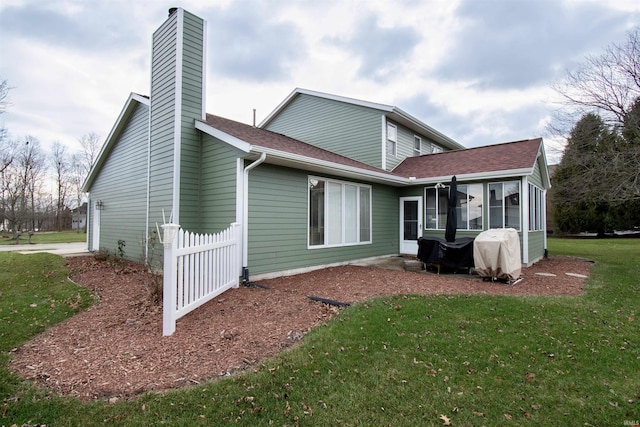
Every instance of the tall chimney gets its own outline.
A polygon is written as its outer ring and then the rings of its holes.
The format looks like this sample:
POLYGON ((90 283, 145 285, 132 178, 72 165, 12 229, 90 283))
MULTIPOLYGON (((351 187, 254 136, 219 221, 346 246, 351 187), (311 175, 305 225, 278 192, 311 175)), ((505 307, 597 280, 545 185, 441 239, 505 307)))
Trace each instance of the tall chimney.
POLYGON ((182 166, 186 164, 198 164, 200 156, 200 141, 198 132, 195 128, 194 121, 204 119, 205 60, 206 21, 180 8, 170 8, 167 20, 153 33, 152 52, 149 141, 149 184, 154 190, 149 192, 149 224, 154 227, 156 222, 162 222, 162 211, 173 213, 174 222, 179 223, 187 228, 195 228, 192 219, 197 211, 197 202, 192 195, 198 186, 197 168, 182 166))

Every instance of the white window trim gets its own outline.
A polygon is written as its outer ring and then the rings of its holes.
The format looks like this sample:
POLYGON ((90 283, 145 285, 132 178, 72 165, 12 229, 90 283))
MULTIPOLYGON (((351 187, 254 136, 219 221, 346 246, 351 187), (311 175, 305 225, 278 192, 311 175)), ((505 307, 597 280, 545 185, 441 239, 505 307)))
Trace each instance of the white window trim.
POLYGON ((414 146, 413 151, 415 156, 420 156, 422 153, 422 139, 420 136, 416 135, 414 135, 414 146), (418 142, 418 147, 416 150, 416 142, 418 142))
POLYGON ((398 129, 396 125, 391 123, 387 122, 386 135, 387 145, 389 141, 393 142, 393 153, 389 153, 387 148, 385 151, 386 155, 397 157, 398 133, 398 129), (391 128, 395 129, 395 138, 391 138, 389 130, 391 128))
MULTIPOLYGON (((426 217, 427 207, 426 205, 427 201, 427 190, 432 189, 436 189, 436 218, 435 216, 436 224, 436 228, 430 228, 427 230, 432 230, 441 231, 446 229, 446 223, 440 225, 438 211, 439 213, 439 204, 438 189, 435 187, 424 187, 424 204, 425 202, 424 211, 426 217)), ((466 228, 457 228, 457 230, 466 231, 480 231, 484 230, 484 226, 485 212, 483 208, 481 217, 482 221, 481 228, 477 229, 469 228, 469 211, 470 205, 468 202, 468 197, 469 195, 467 191, 467 201, 466 205, 467 213, 466 228)), ((473 185, 479 185, 482 191, 482 199, 484 202, 485 185, 480 183, 472 183, 470 184, 465 183, 461 184, 458 184, 458 186, 463 186, 467 187, 473 185)), ((426 227, 427 222, 425 217, 424 223, 426 227)), ((450 186, 445 186, 448 188, 450 186)))
POLYGON ((544 227, 543 220, 543 212, 542 208, 543 204, 543 194, 544 192, 541 188, 534 184, 529 183, 529 219, 528 217, 529 225, 529 231, 543 231, 544 227))
MULTIPOLYGON (((341 205, 342 213, 341 218, 342 222, 341 227, 342 235, 341 237, 342 243, 336 244, 311 245, 309 238, 310 232, 309 226, 310 204, 310 192, 307 190, 307 249, 317 249, 343 247, 365 245, 369 245, 373 243, 372 203, 373 195, 372 187, 370 185, 347 181, 344 181, 317 176, 307 176, 307 182, 314 179, 325 182, 325 190, 324 217, 326 222, 329 214, 328 192, 326 184, 331 183, 339 184, 342 186, 341 195, 341 205), (344 215, 345 201, 345 195, 344 186, 349 185, 357 187, 356 197, 357 213, 356 211, 357 229, 357 234, 358 242, 344 243, 346 230, 345 223, 346 215, 344 215), (360 188, 367 188, 369 191, 369 241, 360 241, 360 230, 361 226, 360 219, 360 188)), ((329 238, 329 228, 325 223, 324 230, 324 242, 328 242, 329 238)))
POLYGON ((491 210, 490 201, 488 201, 489 208, 488 225, 491 230, 497 228, 501 229, 510 228, 515 228, 518 232, 522 231, 523 227, 522 208, 523 210, 523 186, 521 181, 514 181, 509 181, 491 182, 487 183, 487 189, 488 197, 490 198, 489 186, 495 184, 502 184, 502 204, 501 208, 502 222, 503 223, 501 227, 496 227, 491 224, 491 210), (518 205, 519 211, 518 213, 519 223, 518 227, 507 227, 505 223, 505 208, 506 208, 504 192, 504 185, 507 183, 517 183, 519 192, 519 201, 518 205))

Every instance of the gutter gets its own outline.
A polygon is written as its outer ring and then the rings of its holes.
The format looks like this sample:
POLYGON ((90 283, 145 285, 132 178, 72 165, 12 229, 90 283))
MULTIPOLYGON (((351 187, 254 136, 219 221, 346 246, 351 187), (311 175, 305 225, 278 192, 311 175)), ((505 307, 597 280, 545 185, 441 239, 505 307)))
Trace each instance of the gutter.
POLYGON ((243 284, 249 283, 248 252, 248 204, 249 200, 248 189, 248 180, 250 171, 264 162, 267 156, 266 152, 262 152, 259 158, 244 168, 243 173, 243 207, 242 230, 242 237, 243 241, 242 246, 243 251, 242 258, 242 278, 243 284))

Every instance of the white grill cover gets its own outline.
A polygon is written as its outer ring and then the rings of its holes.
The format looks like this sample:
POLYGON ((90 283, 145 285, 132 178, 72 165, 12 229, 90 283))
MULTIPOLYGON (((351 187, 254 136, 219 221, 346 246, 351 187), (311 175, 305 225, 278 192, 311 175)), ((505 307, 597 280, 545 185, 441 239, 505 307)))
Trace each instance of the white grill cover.
POLYGON ((479 234, 474 241, 474 258, 475 268, 478 274, 483 277, 489 277, 507 280, 511 281, 519 278, 521 273, 521 255, 519 237, 518 232, 512 228, 506 229, 490 229, 479 234))

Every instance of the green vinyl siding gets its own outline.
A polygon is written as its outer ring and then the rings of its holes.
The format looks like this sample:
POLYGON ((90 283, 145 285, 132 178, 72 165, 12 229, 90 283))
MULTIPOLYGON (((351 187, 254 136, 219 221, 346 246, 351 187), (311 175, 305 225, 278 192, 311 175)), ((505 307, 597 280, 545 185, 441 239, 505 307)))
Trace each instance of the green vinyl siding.
POLYGON ((536 261, 542 258, 544 254, 544 231, 533 231, 529 233, 529 240, 528 244, 529 250, 529 263, 536 261))
POLYGON ((162 214, 163 209, 168 220, 173 208, 175 139, 176 125, 180 139, 180 172, 179 203, 180 209, 178 222, 187 230, 200 229, 200 170, 202 153, 199 133, 194 126, 195 119, 202 119, 203 90, 204 21, 185 11, 183 11, 183 34, 178 34, 178 20, 181 13, 175 13, 154 33, 152 62, 151 111, 150 195, 149 206, 150 225, 163 221, 162 214), (180 99, 176 99, 177 93, 181 93, 180 99), (176 80, 181 76, 181 81, 176 80))
MULTIPOLYGON (((544 256, 545 244, 544 234, 546 231, 546 224, 543 220, 543 230, 529 232, 528 237, 529 262, 531 263, 540 259, 544 256)), ((542 172, 541 167, 545 167, 541 155, 536 162, 533 174, 529 177, 528 182, 539 188, 544 190, 545 186, 543 183, 542 172)), ((525 214, 525 219, 528 224, 529 218, 529 211, 525 214)), ((542 210, 543 216, 545 213, 544 207, 546 204, 546 200, 542 210)), ((530 199, 529 204, 533 203, 530 199)), ((527 195, 529 194, 527 188, 527 195)))
POLYGON ((267 129, 377 167, 382 167, 382 116, 380 111, 369 108, 304 94, 300 94, 268 124, 267 129))
POLYGON ((533 184, 539 188, 544 189, 545 187, 543 184, 543 182, 541 170, 541 161, 536 161, 533 173, 529 178, 529 183, 533 184))
MULTIPOLYGON (((414 157, 414 137, 417 136, 421 138, 421 154, 431 154, 432 146, 437 145, 424 136, 395 122, 390 120, 387 122, 396 126, 397 130, 396 156, 392 155, 386 154, 386 170, 392 170, 407 157, 414 157)), ((443 151, 449 151, 444 149, 443 149, 443 151)))
POLYGON ((202 167, 201 182, 202 194, 201 198, 202 232, 217 232, 226 228, 233 222, 241 222, 240 218, 236 219, 236 194, 237 158, 244 154, 239 150, 210 136, 205 136, 203 143, 202 167))
POLYGON ((149 223, 150 227, 155 227, 156 222, 162 224, 163 220, 162 211, 164 210, 168 221, 173 206, 174 132, 176 101, 175 96, 177 53, 176 49, 177 37, 177 13, 171 16, 153 35, 152 51, 150 129, 150 154, 149 223))
POLYGON ((386 159, 386 170, 392 170, 407 157, 413 156, 413 143, 415 134, 397 123, 389 120, 388 122, 397 127, 396 155, 391 154, 387 154, 385 149, 386 159))
POLYGON ((395 188, 377 185, 372 185, 372 213, 373 243, 340 247, 307 249, 308 225, 308 172, 264 164, 249 172, 249 266, 251 274, 261 274, 347 261, 376 256, 394 254, 398 254, 398 194, 395 188))
MULTIPOLYGON (((91 186, 90 223, 93 227, 94 201, 101 200, 105 206, 100 212, 100 248, 113 252, 118 248, 118 240, 125 240, 125 257, 135 261, 140 261, 144 253, 143 242, 145 238, 147 167, 148 107, 140 103, 133 112, 111 152, 91 186)), ((88 233, 89 239, 93 237, 93 233, 88 233)))
POLYGON ((180 223, 186 230, 194 230, 201 229, 200 216, 201 207, 200 202, 201 187, 200 182, 200 170, 202 154, 201 150, 200 133, 194 126, 195 119, 202 119, 203 90, 204 26, 203 20, 185 11, 184 16, 184 30, 182 63, 181 142, 180 183, 180 223))

